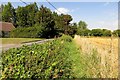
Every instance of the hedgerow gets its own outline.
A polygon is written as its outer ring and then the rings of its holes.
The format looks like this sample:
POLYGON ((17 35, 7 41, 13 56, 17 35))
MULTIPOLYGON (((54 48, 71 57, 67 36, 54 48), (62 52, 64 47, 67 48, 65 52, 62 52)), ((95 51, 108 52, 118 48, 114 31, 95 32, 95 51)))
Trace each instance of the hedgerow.
POLYGON ((70 38, 67 40, 68 36, 64 36, 64 37, 59 38, 49 42, 47 42, 43 44, 34 44, 31 46, 23 46, 20 48, 14 48, 7 51, 3 53, 2 54, 2 66, 3 64, 2 73, 2 77, 0 78, 28 78, 32 79, 36 78, 43 79, 54 79, 58 78, 62 79, 67 78, 73 78, 72 73, 72 69, 71 64, 72 66, 72 59, 71 61, 70 56, 74 50, 70 49, 73 48, 68 46, 70 46, 72 42, 72 38, 68 37, 70 38))
POLYGON ((42 30, 40 26, 35 26, 33 27, 21 28, 17 28, 11 31, 10 33, 10 37, 15 38, 40 38, 42 35, 42 30))

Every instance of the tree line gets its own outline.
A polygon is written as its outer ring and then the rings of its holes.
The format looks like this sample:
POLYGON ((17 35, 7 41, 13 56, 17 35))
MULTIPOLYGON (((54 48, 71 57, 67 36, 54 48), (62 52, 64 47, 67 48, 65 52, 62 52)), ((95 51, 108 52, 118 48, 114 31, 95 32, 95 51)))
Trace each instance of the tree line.
POLYGON ((110 35, 119 36, 120 38, 120 31, 119 29, 112 32, 110 31, 112 30, 102 29, 93 29, 91 30, 87 28, 87 26, 86 22, 82 21, 79 21, 79 23, 70 23, 73 19, 71 15, 67 14, 63 14, 59 15, 55 12, 53 12, 48 8, 42 5, 39 9, 37 5, 35 2, 31 4, 27 5, 23 7, 19 6, 16 8, 15 9, 9 1, 8 4, 4 5, 1 5, 2 11, 0 14, 2 14, 2 21, 7 22, 11 22, 17 28, 11 32, 10 36, 13 37, 37 37, 50 38, 64 34, 72 36, 74 36, 74 34, 77 34, 81 36, 112 36, 110 35))
POLYGON ((78 23, 78 27, 76 35, 77 34, 81 36, 96 36, 103 37, 101 36, 106 37, 107 36, 108 37, 113 36, 117 37, 118 35, 120 38, 120 29, 115 30, 113 31, 106 29, 93 29, 91 30, 87 28, 87 24, 83 21, 81 21, 78 23))

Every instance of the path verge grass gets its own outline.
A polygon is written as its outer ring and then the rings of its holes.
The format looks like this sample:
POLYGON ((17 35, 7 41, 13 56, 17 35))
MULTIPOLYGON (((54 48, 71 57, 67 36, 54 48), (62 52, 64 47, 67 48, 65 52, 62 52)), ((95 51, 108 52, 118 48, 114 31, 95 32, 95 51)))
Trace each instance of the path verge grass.
POLYGON ((24 42, 29 42, 39 40, 43 40, 39 38, 0 38, 0 39, 3 45, 4 44, 20 44, 24 42))
POLYGON ((86 78, 84 79, 91 78, 100 78, 101 77, 100 72, 100 67, 99 62, 100 64, 100 58, 97 54, 97 52, 94 48, 93 51, 92 50, 91 54, 86 54, 82 53, 81 49, 79 47, 75 42, 75 39, 73 44, 74 44, 75 47, 75 44, 77 49, 75 54, 74 55, 73 53, 71 58, 73 59, 74 66, 73 64, 73 69, 74 77, 77 78, 86 78))

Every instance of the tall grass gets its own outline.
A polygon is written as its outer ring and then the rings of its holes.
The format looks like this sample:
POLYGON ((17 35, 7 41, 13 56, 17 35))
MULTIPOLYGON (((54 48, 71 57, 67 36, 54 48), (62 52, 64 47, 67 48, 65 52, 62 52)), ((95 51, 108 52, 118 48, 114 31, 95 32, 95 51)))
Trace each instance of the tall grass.
MULTIPOLYGON (((98 46, 100 45, 95 43, 96 38, 92 39, 92 40, 89 38, 82 38, 78 36, 77 35, 74 39, 75 43, 76 43, 78 48, 79 48, 80 54, 76 54, 79 56, 77 57, 76 55, 76 60, 81 62, 78 63, 78 65, 76 69, 77 72, 79 68, 79 72, 80 71, 82 72, 76 74, 78 74, 78 77, 96 78, 117 78, 118 76, 118 55, 114 49, 115 48, 111 47, 107 46, 107 47, 103 45, 102 47, 98 46)), ((98 42, 100 39, 99 37, 98 42)), ((106 40, 105 38, 104 40, 106 40)), ((110 43, 109 41, 108 43, 110 43)))
POLYGON ((78 49, 77 53, 73 54, 72 57, 73 61, 74 65, 73 63, 73 68, 74 76, 77 78, 100 78, 101 77, 100 72, 100 67, 99 62, 100 64, 100 58, 97 54, 97 52, 94 48, 93 51, 92 50, 91 54, 87 55, 89 54, 83 54, 81 50, 81 49, 78 48, 78 49))

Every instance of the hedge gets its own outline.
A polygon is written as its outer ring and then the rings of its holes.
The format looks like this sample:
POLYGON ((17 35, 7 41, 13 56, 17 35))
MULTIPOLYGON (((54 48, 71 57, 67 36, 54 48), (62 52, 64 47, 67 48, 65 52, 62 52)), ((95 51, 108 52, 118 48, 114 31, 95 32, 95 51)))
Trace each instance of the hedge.
POLYGON ((10 34, 10 37, 15 38, 38 38, 42 36, 42 31, 41 27, 29 27, 25 28, 17 28, 13 30, 10 34))
POLYGON ((58 79, 73 78, 72 73, 72 67, 71 69, 72 61, 70 57, 69 56, 74 53, 71 52, 75 51, 71 49, 72 47, 70 48, 72 42, 72 38, 67 36, 62 36, 62 37, 49 42, 47 42, 43 44, 34 44, 31 46, 23 46, 20 48, 14 48, 7 51, 3 53, 2 54, 2 66, 3 64, 2 73, 2 77, 0 78, 17 78, 21 79, 28 78, 33 79, 37 78, 42 79, 58 79))

